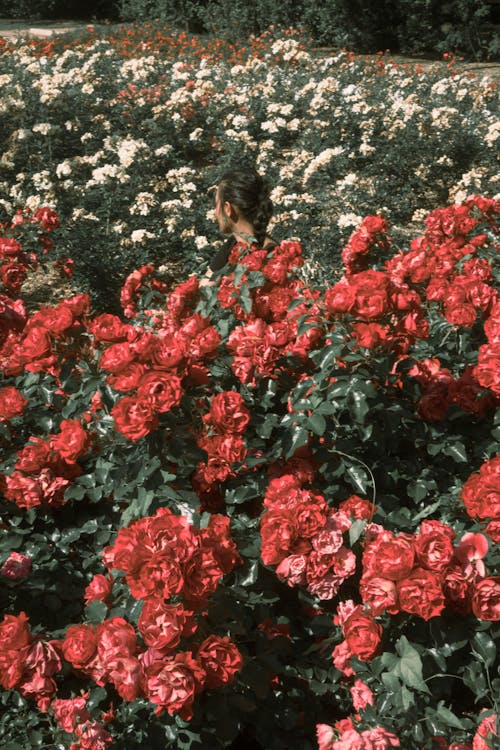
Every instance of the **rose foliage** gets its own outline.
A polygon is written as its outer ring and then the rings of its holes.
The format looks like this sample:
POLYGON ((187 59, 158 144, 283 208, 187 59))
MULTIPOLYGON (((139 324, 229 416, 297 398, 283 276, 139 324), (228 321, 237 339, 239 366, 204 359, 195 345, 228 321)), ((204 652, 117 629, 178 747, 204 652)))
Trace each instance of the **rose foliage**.
POLYGON ((21 297, 24 274, 35 262, 19 225, 41 226, 43 248, 58 217, 51 211, 19 212, 0 238, 0 365, 4 380, 0 389, 2 618, 0 628, 1 735, 4 748, 69 747, 73 750, 146 747, 197 748, 475 750, 496 747, 499 683, 496 647, 500 617, 500 458, 497 454, 500 390, 500 302, 494 258, 500 205, 492 199, 473 194, 460 203, 429 212, 424 232, 403 249, 393 247, 386 220, 380 215, 365 216, 343 249, 344 276, 322 288, 305 282, 301 244, 286 239, 269 252, 237 243, 217 284, 206 286, 194 275, 169 290, 149 264, 130 274, 120 295, 124 314, 91 313, 86 293, 28 313, 21 297))

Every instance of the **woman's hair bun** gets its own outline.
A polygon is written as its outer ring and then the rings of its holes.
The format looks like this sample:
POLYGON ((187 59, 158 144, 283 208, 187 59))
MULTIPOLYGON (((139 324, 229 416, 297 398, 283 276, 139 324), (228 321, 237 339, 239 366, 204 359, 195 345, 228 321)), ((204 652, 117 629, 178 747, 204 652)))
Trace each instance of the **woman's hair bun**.
POLYGON ((267 227, 273 212, 273 206, 270 196, 270 189, 268 181, 258 173, 254 167, 240 167, 226 171, 221 177, 218 183, 219 194, 222 202, 228 201, 237 207, 245 218, 253 224, 256 241, 262 246, 265 239, 267 227))

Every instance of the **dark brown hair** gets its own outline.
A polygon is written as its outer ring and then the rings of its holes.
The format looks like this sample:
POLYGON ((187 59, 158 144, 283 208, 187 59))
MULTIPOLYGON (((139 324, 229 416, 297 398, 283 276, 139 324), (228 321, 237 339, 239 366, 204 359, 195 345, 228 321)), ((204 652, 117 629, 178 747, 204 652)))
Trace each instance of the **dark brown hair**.
POLYGON ((273 205, 269 196, 270 190, 267 181, 252 167, 230 169, 223 174, 218 183, 219 197, 222 203, 228 201, 236 206, 244 217, 253 225, 255 238, 258 244, 262 246, 265 240, 267 227, 273 213, 273 205))

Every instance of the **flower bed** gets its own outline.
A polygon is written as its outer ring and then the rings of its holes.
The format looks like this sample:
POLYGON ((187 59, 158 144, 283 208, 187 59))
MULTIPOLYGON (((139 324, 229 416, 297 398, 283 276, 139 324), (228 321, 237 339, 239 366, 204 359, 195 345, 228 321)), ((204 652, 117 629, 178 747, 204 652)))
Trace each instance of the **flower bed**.
POLYGON ((51 253, 59 217, 47 207, 14 214, 0 242, 2 276, 0 362, 5 381, 0 391, 2 602, 5 613, 0 623, 1 738, 4 748, 66 747, 96 750, 112 747, 318 749, 492 750, 498 740, 496 646, 500 618, 498 562, 499 507, 498 402, 500 398, 497 271, 494 265, 500 206, 491 198, 471 194, 464 202, 433 210, 408 250, 396 248, 383 215, 365 216, 342 249, 344 276, 322 288, 304 280, 302 246, 288 239, 269 252, 236 245, 218 286, 201 287, 195 274, 170 291, 149 264, 130 274, 121 292, 123 315, 91 311, 84 292, 28 315, 22 301, 23 270, 51 253))
POLYGON ((49 205, 62 217, 58 253, 75 260, 75 290, 91 292, 95 309, 118 312, 118 292, 128 272, 148 262, 175 269, 170 279, 200 270, 212 248, 211 200, 204 197, 229 162, 254 159, 274 185, 275 227, 279 239, 295 236, 307 247, 306 272, 317 283, 323 283, 321 268, 341 272, 340 250, 363 216, 382 211, 399 243, 422 231, 422 219, 427 211, 475 192, 494 196, 498 190, 495 147, 498 137, 495 84, 462 71, 458 63, 450 58, 425 71, 417 66, 398 65, 385 55, 364 58, 344 51, 334 56, 318 58, 308 53, 302 39, 294 32, 277 35, 271 31, 239 47, 216 40, 204 40, 157 27, 113 27, 107 35, 88 32, 80 39, 6 43, 2 51, 0 151, 2 155, 0 221, 6 220, 17 208, 49 205))

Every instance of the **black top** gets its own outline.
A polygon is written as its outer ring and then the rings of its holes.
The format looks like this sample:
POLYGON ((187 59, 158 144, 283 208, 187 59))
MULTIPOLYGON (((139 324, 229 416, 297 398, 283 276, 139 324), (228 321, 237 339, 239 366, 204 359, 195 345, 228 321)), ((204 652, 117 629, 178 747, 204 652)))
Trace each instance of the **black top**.
MULTIPOLYGON (((212 258, 207 267, 213 272, 220 271, 228 262, 231 251, 237 242, 235 238, 231 236, 212 258)), ((278 243, 274 239, 271 244, 264 248, 267 250, 274 248, 278 243)))

